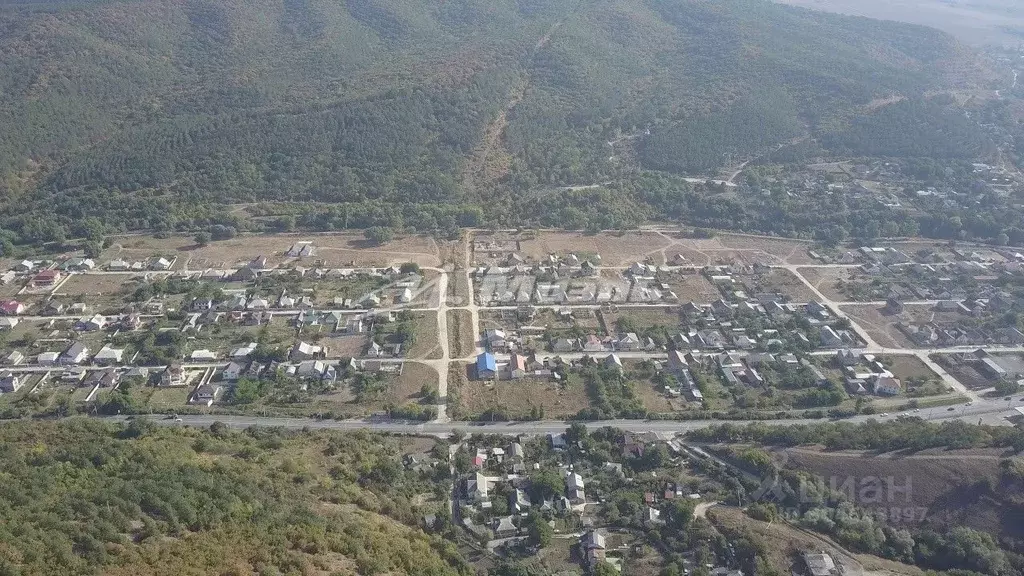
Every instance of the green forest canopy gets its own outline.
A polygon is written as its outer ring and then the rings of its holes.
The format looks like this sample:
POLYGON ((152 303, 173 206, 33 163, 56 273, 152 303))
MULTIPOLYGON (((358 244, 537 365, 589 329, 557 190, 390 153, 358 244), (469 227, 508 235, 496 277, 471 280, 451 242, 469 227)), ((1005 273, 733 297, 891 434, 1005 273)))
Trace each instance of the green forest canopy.
POLYGON ((7 422, 0 429, 0 573, 25 575, 98 574, 133 576, 191 574, 308 573, 416 574, 449 575, 467 574, 466 566, 452 545, 419 530, 412 500, 421 492, 430 493, 433 487, 403 469, 397 440, 369 434, 287 433, 270 429, 231 432, 215 426, 208 430, 158 427, 142 420, 123 427, 82 419, 53 422, 7 422))
MULTIPOLYGON (((777 5, 766 0, 445 0, 283 0, 135 0, 130 2, 13 0, 0 8, 0 231, 13 243, 34 243, 127 230, 192 230, 215 223, 237 225, 226 204, 275 202, 330 203, 334 212, 320 211, 299 223, 323 229, 381 226, 447 229, 489 221, 510 224, 538 223, 552 215, 535 209, 528 192, 552 186, 605 181, 622 174, 609 154, 608 140, 649 127, 653 135, 643 144, 641 159, 649 168, 684 172, 714 168, 727 153, 745 154, 796 135, 847 125, 852 112, 876 97, 898 94, 916 97, 944 85, 943 71, 955 52, 951 38, 925 28, 831 15, 777 5), (478 156, 506 158, 499 173, 479 182, 471 174, 478 156), (493 150, 480 151, 486 130, 501 116, 508 120, 493 150)), ((588 225, 625 225, 639 218, 687 218, 632 194, 604 205, 612 215, 585 219, 588 225)), ((835 144, 854 148, 870 127, 857 122, 835 144)), ((580 217, 562 209, 555 214, 563 226, 580 217)), ((894 141, 887 151, 920 153, 894 141)))

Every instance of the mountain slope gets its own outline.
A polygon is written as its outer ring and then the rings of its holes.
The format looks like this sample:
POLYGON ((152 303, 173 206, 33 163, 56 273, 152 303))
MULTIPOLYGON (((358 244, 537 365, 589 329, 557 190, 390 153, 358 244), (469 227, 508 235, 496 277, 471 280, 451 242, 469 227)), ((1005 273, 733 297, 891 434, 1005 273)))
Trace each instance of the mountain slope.
POLYGON ((10 422, 0 427, 3 503, 0 507, 0 573, 9 574, 94 574, 127 575, 216 574, 417 574, 452 575, 469 573, 454 547, 409 526, 419 521, 410 500, 421 491, 430 494, 433 486, 402 468, 397 440, 369 435, 293 434, 270 430, 239 432, 159 428, 139 422, 116 428, 96 421, 72 420, 60 422, 10 422))
POLYGON ((14 242, 40 242, 127 229, 188 229, 213 222, 258 226, 233 220, 223 205, 240 202, 329 202, 335 207, 307 215, 300 223, 323 229, 385 225, 431 229, 480 224, 481 210, 505 223, 538 221, 527 205, 510 211, 526 194, 545 186, 597 182, 622 174, 621 161, 610 157, 608 141, 648 126, 655 133, 640 155, 648 167, 678 171, 699 170, 760 145, 775 144, 806 128, 814 132, 847 120, 856 108, 877 96, 920 94, 944 86, 945 65, 956 53, 950 38, 923 28, 835 16, 779 6, 763 0, 444 0, 137 0, 121 2, 8 1, 0 10, 0 172, 0 225, 14 242), (715 126, 715 117, 759 122, 749 103, 766 95, 787 105, 751 139, 740 133, 707 143, 714 154, 694 162, 674 158, 692 149, 689 124, 715 126))

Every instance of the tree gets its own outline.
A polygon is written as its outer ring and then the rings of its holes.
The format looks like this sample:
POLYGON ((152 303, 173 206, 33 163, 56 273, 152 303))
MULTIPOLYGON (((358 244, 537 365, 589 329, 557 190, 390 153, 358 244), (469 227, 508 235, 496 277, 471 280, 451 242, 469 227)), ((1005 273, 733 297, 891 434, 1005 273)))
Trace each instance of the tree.
POLYGON ((391 241, 394 237, 394 233, 390 228, 382 226, 373 226, 365 230, 364 233, 365 238, 375 245, 381 245, 391 241))
POLYGON ((528 540, 531 545, 543 548, 549 545, 553 537, 554 530, 546 520, 539 514, 535 512, 530 512, 526 520, 526 527, 528 536, 528 540))
POLYGON ((194 240, 198 246, 203 247, 207 246, 211 240, 211 236, 209 232, 204 231, 200 231, 194 236, 194 240))
POLYGON ((403 274, 418 274, 420 271, 420 267, 417 263, 411 262, 405 262, 400 267, 400 272, 403 274))

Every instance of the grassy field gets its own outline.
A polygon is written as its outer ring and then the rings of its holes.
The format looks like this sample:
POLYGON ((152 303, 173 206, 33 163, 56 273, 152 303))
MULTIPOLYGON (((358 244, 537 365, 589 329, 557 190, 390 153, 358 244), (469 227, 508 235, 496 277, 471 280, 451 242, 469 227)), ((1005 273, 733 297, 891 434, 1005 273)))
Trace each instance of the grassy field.
POLYGON ((475 336, 472 332, 472 319, 469 310, 456 309, 447 311, 447 321, 449 344, 449 353, 452 358, 463 358, 472 355, 475 350, 475 336))

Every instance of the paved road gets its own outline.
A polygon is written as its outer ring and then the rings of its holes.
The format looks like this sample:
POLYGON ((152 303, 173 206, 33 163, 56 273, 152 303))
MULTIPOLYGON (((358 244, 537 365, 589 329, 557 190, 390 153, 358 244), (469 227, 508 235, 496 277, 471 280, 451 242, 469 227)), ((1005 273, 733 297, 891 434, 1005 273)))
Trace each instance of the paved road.
MULTIPOLYGON (((491 423, 469 422, 417 422, 372 418, 360 420, 321 420, 301 418, 277 418, 252 416, 205 415, 183 415, 180 422, 158 416, 156 422, 171 425, 186 425, 204 427, 218 421, 236 429, 254 426, 280 427, 292 429, 369 430, 394 433, 434 435, 446 435, 455 431, 515 435, 537 435, 564 431, 570 423, 565 421, 499 422, 491 423)), ((1024 397, 1015 397, 1008 402, 1004 400, 987 400, 951 407, 927 408, 905 414, 931 421, 963 420, 970 423, 980 422, 997 425, 1009 425, 1007 417, 1016 414, 1014 407, 1024 407, 1024 397)), ((744 425, 752 421, 694 420, 690 421, 633 420, 608 420, 584 423, 591 429, 608 426, 634 432, 653 432, 667 438, 679 433, 701 429, 724 423, 744 425)), ((765 426, 779 426, 822 423, 827 420, 790 419, 757 421, 765 426)), ((894 413, 890 415, 856 416, 842 421, 853 423, 862 423, 871 420, 885 421, 899 416, 894 413)), ((111 421, 125 421, 128 417, 110 417, 111 421)))

